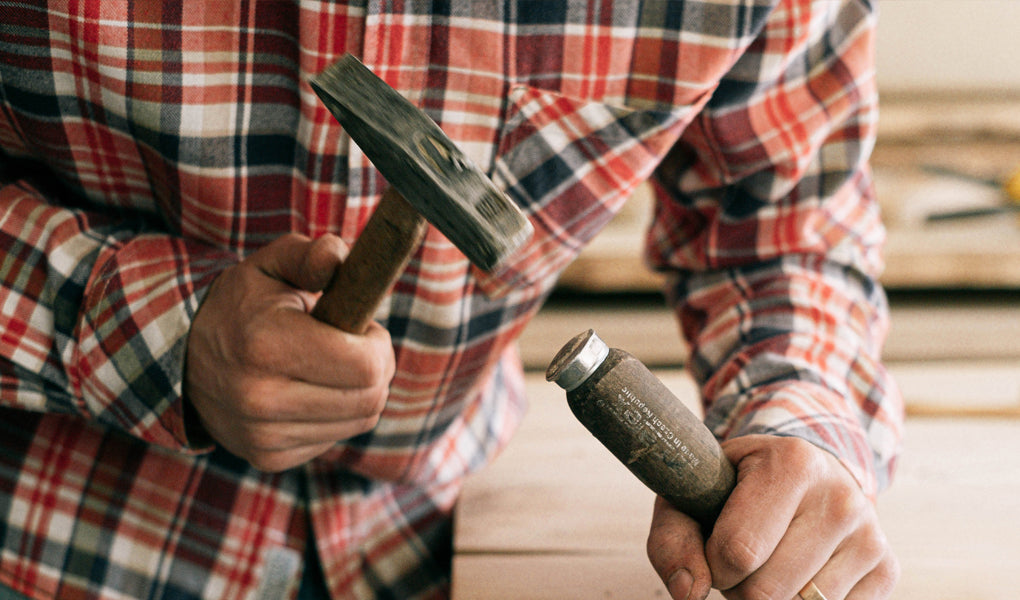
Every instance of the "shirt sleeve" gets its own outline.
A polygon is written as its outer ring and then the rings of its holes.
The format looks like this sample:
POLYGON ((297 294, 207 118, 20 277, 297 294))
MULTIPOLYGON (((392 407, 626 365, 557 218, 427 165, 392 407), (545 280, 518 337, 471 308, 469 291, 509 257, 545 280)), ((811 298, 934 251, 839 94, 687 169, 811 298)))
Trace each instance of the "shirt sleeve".
POLYGON ((849 0, 841 2, 780 1, 760 34, 722 80, 713 97, 657 172, 657 207, 646 250, 653 266, 672 273, 669 294, 692 352, 690 369, 700 384, 706 406, 706 422, 720 438, 759 433, 804 437, 837 456, 872 497, 889 482, 900 444, 903 402, 879 359, 888 324, 888 310, 878 278, 882 268, 881 251, 884 235, 868 165, 875 136, 877 97, 874 76, 875 15, 867 2, 849 0))
POLYGON ((0 244, 5 255, 0 280, 0 331, 0 405, 17 409, 82 416, 99 425, 122 430, 147 442, 180 450, 192 450, 185 435, 182 402, 182 369, 189 326, 205 290, 222 267, 230 262, 222 254, 147 227, 144 219, 61 206, 59 194, 51 194, 45 185, 12 174, 11 161, 0 153, 7 176, 0 180, 0 244))

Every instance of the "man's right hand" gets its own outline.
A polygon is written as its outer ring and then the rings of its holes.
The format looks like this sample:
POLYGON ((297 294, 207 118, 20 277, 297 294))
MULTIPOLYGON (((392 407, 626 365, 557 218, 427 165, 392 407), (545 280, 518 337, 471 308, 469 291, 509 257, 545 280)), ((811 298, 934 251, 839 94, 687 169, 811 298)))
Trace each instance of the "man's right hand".
POLYGON ((214 282, 194 320, 189 337, 185 375, 185 396, 209 435, 229 451, 264 471, 280 471, 303 464, 331 448, 336 443, 374 428, 382 412, 396 363, 388 331, 374 322, 363 336, 346 333, 315 319, 309 314, 319 293, 348 251, 340 239, 329 235, 314 241, 292 234, 279 239, 222 273, 214 282))

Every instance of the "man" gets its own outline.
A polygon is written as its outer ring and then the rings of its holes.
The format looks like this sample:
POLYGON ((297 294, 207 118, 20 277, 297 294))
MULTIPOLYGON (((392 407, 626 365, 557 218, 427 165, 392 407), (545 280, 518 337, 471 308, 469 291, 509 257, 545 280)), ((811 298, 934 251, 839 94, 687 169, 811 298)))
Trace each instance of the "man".
POLYGON ((0 455, 0 584, 34 598, 279 598, 331 593, 334 598, 438 598, 448 593, 450 514, 464 478, 504 446, 525 409, 514 340, 554 287, 556 276, 615 213, 634 186, 654 175, 659 202, 647 249, 652 266, 673 274, 669 294, 693 351, 691 369, 701 382, 710 424, 739 468, 739 485, 707 541, 686 517, 657 504, 648 555, 674 598, 698 598, 714 585, 732 598, 792 598, 809 579, 830 599, 886 597, 896 577, 896 564, 878 526, 871 499, 888 480, 899 441, 900 399, 878 360, 887 318, 878 276, 882 235, 867 165, 875 128, 872 5, 864 0, 688 0, 668 2, 115 2, 88 0, 4 5, 0 43, 3 245, 0 455), (494 274, 477 271, 442 235, 432 229, 365 336, 343 334, 308 316, 315 297, 371 213, 386 184, 312 93, 307 80, 349 51, 433 118, 525 211, 537 229, 531 243, 494 274))

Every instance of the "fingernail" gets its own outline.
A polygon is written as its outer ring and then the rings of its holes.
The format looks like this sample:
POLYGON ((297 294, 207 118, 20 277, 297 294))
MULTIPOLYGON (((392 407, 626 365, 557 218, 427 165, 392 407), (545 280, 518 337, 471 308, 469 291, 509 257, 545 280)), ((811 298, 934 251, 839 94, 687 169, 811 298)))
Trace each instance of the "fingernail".
POLYGON ((667 589, 674 600, 688 600, 692 591, 694 580, 692 575, 688 570, 681 568, 674 572, 670 577, 667 583, 667 589))

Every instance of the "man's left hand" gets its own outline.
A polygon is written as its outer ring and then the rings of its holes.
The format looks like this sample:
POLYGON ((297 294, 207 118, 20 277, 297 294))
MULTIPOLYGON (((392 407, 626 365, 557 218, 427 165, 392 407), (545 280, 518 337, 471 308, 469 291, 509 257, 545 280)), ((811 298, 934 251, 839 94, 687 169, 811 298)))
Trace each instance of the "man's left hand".
POLYGON ((756 435, 732 439, 722 444, 726 454, 737 468, 737 484, 722 511, 707 541, 703 541, 699 524, 657 497, 647 547, 649 559, 675 600, 704 600, 712 587, 722 590, 724 597, 733 600, 797 598, 798 591, 812 580, 828 600, 872 600, 889 598, 899 574, 899 566, 881 528, 875 507, 847 469, 831 454, 806 441, 796 438, 756 435))

